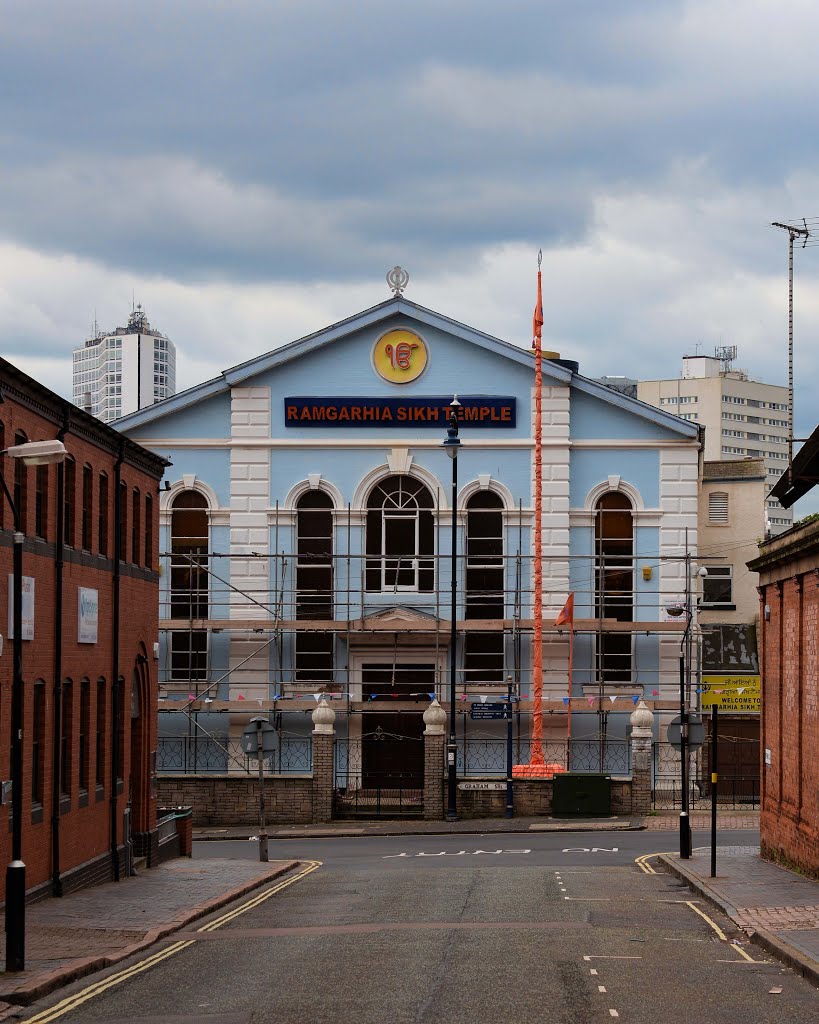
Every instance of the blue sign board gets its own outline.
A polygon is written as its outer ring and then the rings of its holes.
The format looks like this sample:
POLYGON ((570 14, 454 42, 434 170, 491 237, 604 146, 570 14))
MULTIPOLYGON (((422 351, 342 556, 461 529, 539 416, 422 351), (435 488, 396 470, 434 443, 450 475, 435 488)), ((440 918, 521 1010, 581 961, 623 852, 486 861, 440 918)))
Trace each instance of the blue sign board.
POLYGON ((473 703, 470 707, 470 718, 474 720, 479 720, 496 719, 507 720, 511 718, 512 706, 506 702, 488 702, 486 703, 473 703))
MULTIPOLYGON (((449 422, 451 396, 401 396, 389 397, 367 396, 358 397, 336 396, 296 396, 284 398, 285 427, 373 427, 381 429, 431 428, 445 430, 449 422)), ((465 429, 484 428, 514 428, 516 424, 516 397, 459 396, 459 421, 465 429)))

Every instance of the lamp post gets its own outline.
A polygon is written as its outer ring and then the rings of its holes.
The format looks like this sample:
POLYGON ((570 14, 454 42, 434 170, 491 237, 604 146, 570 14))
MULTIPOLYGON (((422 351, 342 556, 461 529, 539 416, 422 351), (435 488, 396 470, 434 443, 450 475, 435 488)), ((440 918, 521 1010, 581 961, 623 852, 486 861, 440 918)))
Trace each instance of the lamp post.
MULTIPOLYGON (((11 733, 12 837, 12 856, 6 870, 5 926, 6 936, 6 972, 22 971, 25 967, 25 865, 22 859, 22 834, 23 718, 24 689, 22 665, 22 612, 24 524, 19 505, 14 500, 1 469, 0 481, 12 511, 14 528, 13 545, 13 582, 12 605, 13 649, 11 733)), ((9 448, 0 454, 22 459, 25 465, 40 465, 64 461, 66 450, 61 440, 26 442, 9 448)))
POLYGON ((456 764, 457 748, 455 709, 456 702, 457 584, 457 505, 459 437, 458 412, 460 405, 455 394, 450 405, 449 423, 446 439, 441 443, 452 462, 452 491, 451 504, 452 516, 451 539, 451 621, 450 644, 449 719, 449 735, 447 747, 447 798, 446 821, 457 821, 457 768, 456 764))

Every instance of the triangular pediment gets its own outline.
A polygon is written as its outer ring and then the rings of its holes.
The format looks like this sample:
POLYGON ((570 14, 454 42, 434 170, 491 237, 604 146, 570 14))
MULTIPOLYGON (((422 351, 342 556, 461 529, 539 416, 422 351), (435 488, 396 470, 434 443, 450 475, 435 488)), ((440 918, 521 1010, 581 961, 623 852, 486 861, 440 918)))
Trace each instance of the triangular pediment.
POLYGON ((404 606, 392 606, 364 616, 361 622, 361 627, 365 630, 369 629, 382 631, 392 629, 397 630, 437 629, 440 620, 435 616, 415 608, 404 606))

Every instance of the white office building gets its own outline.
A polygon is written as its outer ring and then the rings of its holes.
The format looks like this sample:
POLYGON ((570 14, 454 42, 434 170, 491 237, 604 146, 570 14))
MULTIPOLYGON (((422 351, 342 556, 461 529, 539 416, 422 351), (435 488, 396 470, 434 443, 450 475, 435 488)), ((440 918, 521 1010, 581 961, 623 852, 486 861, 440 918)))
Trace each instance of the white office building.
MULTIPOLYGON (((640 400, 705 427, 705 459, 709 461, 739 459, 745 457, 763 458, 766 474, 766 491, 767 495, 788 466, 788 439, 790 418, 787 387, 751 380, 746 371, 733 368, 736 346, 718 348, 714 356, 699 355, 683 357, 680 378, 638 382, 637 396, 640 400)), ((774 498, 766 496, 766 517, 771 533, 781 533, 793 524, 792 510, 783 508, 774 498)))
POLYGON ((127 326, 109 332, 99 332, 73 353, 73 402, 107 423, 174 395, 176 386, 176 352, 174 344, 160 332, 152 328, 140 305, 128 318, 127 326))

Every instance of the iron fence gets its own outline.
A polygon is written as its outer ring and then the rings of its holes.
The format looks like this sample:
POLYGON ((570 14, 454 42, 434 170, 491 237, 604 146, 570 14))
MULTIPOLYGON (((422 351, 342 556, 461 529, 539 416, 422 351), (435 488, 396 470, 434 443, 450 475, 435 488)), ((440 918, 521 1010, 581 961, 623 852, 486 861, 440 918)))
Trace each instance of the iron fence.
MULTIPOLYGON (((624 740, 573 740, 568 743, 569 752, 568 769, 573 772, 598 773, 625 775, 630 772, 630 743, 624 740)), ((505 739, 474 737, 468 735, 459 739, 457 758, 458 774, 463 776, 478 775, 506 774, 507 747, 505 739)), ((567 741, 554 741, 543 744, 544 761, 548 765, 555 765, 565 770, 567 766, 567 741)), ((517 738, 513 744, 513 764, 528 763, 530 759, 530 744, 527 738, 517 738)))
MULTIPOLYGON (((158 774, 224 774, 232 772, 244 772, 251 775, 258 772, 258 759, 245 754, 239 741, 217 736, 194 735, 188 736, 159 736, 157 766, 158 774)), ((281 735, 273 753, 264 760, 265 771, 274 774, 304 774, 312 772, 312 742, 310 737, 281 735)))
MULTIPOLYGON (((655 742, 653 748, 653 809, 682 809, 681 759, 680 754, 671 744, 664 742, 655 742)), ((747 770, 740 773, 723 772, 719 774, 717 794, 717 805, 724 809, 755 809, 759 807, 760 797, 759 773, 747 770)), ((712 793, 711 774, 706 754, 701 749, 689 754, 688 787, 688 800, 690 809, 705 809, 711 806, 712 793)))
POLYGON ((424 738, 394 734, 379 728, 358 738, 336 738, 334 752, 334 816, 342 818, 401 817, 417 817, 423 815, 424 801, 424 738))

